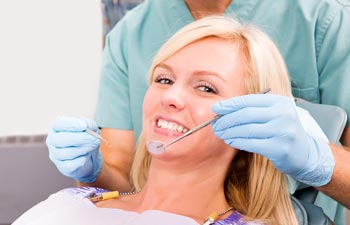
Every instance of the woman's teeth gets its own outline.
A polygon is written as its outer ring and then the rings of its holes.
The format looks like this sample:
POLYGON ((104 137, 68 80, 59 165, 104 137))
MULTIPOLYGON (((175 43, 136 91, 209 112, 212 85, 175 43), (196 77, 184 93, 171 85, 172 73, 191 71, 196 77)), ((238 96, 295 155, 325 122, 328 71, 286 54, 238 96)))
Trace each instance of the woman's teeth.
POLYGON ((167 129, 180 132, 181 133, 185 133, 189 130, 187 129, 182 126, 172 122, 170 122, 163 120, 159 119, 157 125, 160 128, 167 129))

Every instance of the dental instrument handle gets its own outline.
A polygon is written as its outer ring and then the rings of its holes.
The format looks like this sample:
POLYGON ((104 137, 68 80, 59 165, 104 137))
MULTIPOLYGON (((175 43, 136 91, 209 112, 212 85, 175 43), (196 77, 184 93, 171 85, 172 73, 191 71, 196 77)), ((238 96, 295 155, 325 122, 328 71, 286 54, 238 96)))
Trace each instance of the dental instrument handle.
POLYGON ((165 148, 174 143, 182 139, 183 138, 188 136, 205 127, 210 124, 215 120, 221 117, 223 115, 216 115, 215 117, 199 125, 188 131, 184 134, 170 142, 163 147, 165 148))

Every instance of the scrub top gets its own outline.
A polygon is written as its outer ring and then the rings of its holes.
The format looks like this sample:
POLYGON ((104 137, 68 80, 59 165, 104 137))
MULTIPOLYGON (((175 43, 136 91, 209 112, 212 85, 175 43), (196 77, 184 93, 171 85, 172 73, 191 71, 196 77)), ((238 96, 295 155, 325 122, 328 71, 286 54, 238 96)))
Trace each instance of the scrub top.
MULTIPOLYGON (((234 0, 227 8, 225 15, 234 17, 243 22, 254 24, 267 33, 272 38, 284 57, 289 71, 294 96, 316 103, 337 105, 345 109, 350 119, 350 3, 346 0, 278 0, 234 0)), ((140 135, 142 125, 142 107, 143 99, 149 83, 149 77, 148 70, 154 56, 163 43, 178 30, 194 20, 183 0, 147 0, 127 13, 117 24, 107 36, 104 52, 97 107, 95 118, 100 127, 127 130, 134 130, 136 138, 140 135)), ((344 208, 328 197, 319 192, 316 202, 325 212, 337 224, 345 224, 344 208)))

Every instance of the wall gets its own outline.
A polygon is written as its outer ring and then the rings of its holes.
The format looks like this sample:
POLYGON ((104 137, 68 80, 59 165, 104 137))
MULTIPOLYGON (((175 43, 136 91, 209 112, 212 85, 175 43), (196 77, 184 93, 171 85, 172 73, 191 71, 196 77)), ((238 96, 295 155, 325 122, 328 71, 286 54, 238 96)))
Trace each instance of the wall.
POLYGON ((8 1, 0 1, 0 136, 36 134, 45 134, 54 118, 59 115, 83 116, 92 117, 95 109, 100 68, 100 64, 102 49, 102 26, 99 0, 62 0, 58 1, 48 0, 12 0, 8 1))

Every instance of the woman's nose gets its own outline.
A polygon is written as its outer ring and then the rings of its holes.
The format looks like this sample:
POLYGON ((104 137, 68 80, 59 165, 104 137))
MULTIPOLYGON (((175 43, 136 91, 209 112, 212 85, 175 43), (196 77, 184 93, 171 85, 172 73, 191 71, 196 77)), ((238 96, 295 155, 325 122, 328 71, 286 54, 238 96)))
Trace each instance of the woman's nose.
POLYGON ((162 105, 167 108, 167 109, 172 111, 175 110, 180 110, 184 108, 186 104, 186 99, 185 92, 182 88, 175 85, 173 85, 163 93, 162 100, 162 105))

